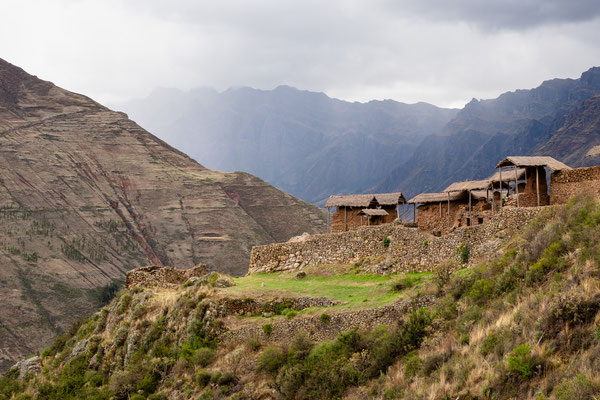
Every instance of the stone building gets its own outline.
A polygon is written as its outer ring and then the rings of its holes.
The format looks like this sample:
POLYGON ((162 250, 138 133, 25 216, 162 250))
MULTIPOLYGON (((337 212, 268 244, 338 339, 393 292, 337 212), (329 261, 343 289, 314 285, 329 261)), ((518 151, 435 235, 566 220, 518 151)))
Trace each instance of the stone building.
POLYGON ((570 169, 564 169, 555 171, 551 174, 550 195, 550 204, 565 204, 571 198, 579 193, 589 193, 597 196, 600 195, 600 166, 589 167, 570 169))
POLYGON ((468 194, 464 191, 459 192, 437 193, 422 193, 409 200, 407 204, 412 204, 417 207, 416 220, 417 226, 422 230, 436 233, 437 232, 442 233, 447 232, 458 225, 457 221, 462 210, 468 202, 468 194))
POLYGON ((546 176, 546 169, 557 171, 572 170, 569 166, 549 156, 509 156, 499 162, 497 166, 500 175, 505 174, 513 178, 513 182, 519 182, 518 172, 518 168, 525 168, 525 184, 515 184, 515 191, 517 207, 526 207, 545 206, 550 204, 550 199, 546 176))
POLYGON ((356 229, 361 226, 372 225, 377 225, 391 222, 398 218, 400 207, 404 208, 406 200, 402 193, 398 192, 396 193, 370 194, 360 194, 340 196, 334 195, 330 196, 326 202, 324 207, 330 209, 335 207, 335 211, 331 217, 331 232, 343 232, 356 229))

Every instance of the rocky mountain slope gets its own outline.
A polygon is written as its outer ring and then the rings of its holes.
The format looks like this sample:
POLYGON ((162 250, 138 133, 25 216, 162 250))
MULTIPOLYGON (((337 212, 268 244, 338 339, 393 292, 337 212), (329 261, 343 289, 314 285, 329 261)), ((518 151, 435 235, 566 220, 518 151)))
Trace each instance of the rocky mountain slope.
POLYGON ((122 113, 113 111, 84 96, 67 91, 39 79, 0 59, 0 262, 0 288, 4 304, 0 309, 0 368, 5 368, 17 358, 35 352, 80 316, 90 312, 109 296, 128 269, 148 264, 190 266, 204 262, 211 268, 234 274, 243 274, 247 270, 250 250, 254 245, 286 240, 304 232, 319 233, 326 229, 326 216, 321 210, 276 189, 256 177, 243 173, 222 173, 209 170, 147 132, 122 113))
POLYGON ((600 159, 598 156, 592 157, 586 157, 586 155, 593 146, 600 145, 600 96, 594 96, 586 101, 579 107, 569 114, 563 126, 552 136, 550 140, 539 148, 536 153, 541 154, 550 155, 565 162, 566 164, 574 167, 600 165, 600 159))
POLYGON ((234 281, 214 274, 170 288, 147 285, 131 287, 103 309, 71 329, 38 357, 29 359, 0 379, 0 395, 5 398, 56 399, 263 399, 551 399, 592 399, 600 396, 600 292, 597 256, 600 246, 600 204, 597 199, 579 197, 566 206, 547 207, 527 229, 505 240, 501 250, 473 268, 462 268, 449 260, 438 267, 434 274, 404 274, 388 277, 361 274, 356 265, 320 267, 305 271, 304 281, 288 274, 252 275, 234 281), (298 290, 308 284, 321 291, 326 281, 337 281, 336 289, 327 289, 332 297, 344 296, 344 303, 298 295, 286 298, 273 297, 274 292, 298 290), (388 305, 372 308, 373 300, 387 300, 388 305), (342 283, 354 285, 345 292, 342 283))
POLYGON ((583 73, 579 79, 556 79, 545 81, 537 88, 504 93, 496 99, 472 100, 461 110, 442 109, 423 103, 408 105, 391 101, 360 103, 351 103, 329 98, 323 94, 307 92, 284 86, 268 91, 240 88, 219 93, 210 89, 198 89, 186 93, 171 89, 157 90, 148 97, 119 106, 175 147, 189 149, 192 156, 217 169, 248 171, 283 189, 308 201, 319 204, 329 195, 362 192, 401 191, 409 195, 440 190, 456 180, 477 179, 489 176, 497 161, 508 154, 519 155, 541 154, 554 155, 569 164, 581 165, 595 161, 581 159, 585 147, 595 141, 590 133, 586 139, 570 140, 574 131, 596 132, 590 119, 595 110, 584 102, 600 93, 600 68, 595 67, 583 73))
MULTIPOLYGON (((575 130, 595 132, 593 127, 588 129, 584 127, 590 120, 590 116, 595 112, 593 108, 585 109, 584 102, 600 93, 600 68, 595 67, 583 73, 579 79, 556 79, 544 82, 539 87, 529 90, 519 90, 503 94, 496 99, 484 100, 473 100, 464 107, 452 121, 445 126, 441 135, 433 135, 425 138, 409 160, 399 164, 375 190, 387 191, 402 190, 410 194, 438 191, 458 180, 480 179, 490 175, 497 162, 507 155, 528 155, 532 154, 555 155, 562 161, 578 164, 583 162, 581 153, 585 154, 584 148, 588 143, 559 139, 568 128, 569 120, 579 119, 577 127, 572 127, 567 135, 572 135, 575 130)), ((595 137, 588 132, 587 138, 595 137)), ((590 138, 589 143, 596 141, 590 138)))
POLYGON ((443 109, 424 103, 408 105, 389 100, 364 103, 351 103, 330 98, 324 94, 298 90, 287 86, 281 86, 273 90, 267 91, 244 88, 231 89, 221 93, 208 89, 200 89, 184 92, 172 89, 157 90, 148 97, 118 106, 143 125, 177 148, 184 149, 193 157, 211 168, 228 171, 243 170, 259 176, 274 185, 307 201, 321 204, 331 193, 352 193, 365 190, 384 177, 390 165, 395 165, 407 159, 425 136, 440 132, 441 128, 456 115, 457 110, 443 109))

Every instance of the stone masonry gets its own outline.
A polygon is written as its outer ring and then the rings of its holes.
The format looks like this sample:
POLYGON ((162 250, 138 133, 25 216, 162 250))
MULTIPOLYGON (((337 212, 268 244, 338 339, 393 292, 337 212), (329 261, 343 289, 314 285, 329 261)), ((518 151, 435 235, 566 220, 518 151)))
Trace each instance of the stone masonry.
POLYGON ((249 273, 302 270, 303 268, 323 264, 343 264, 357 262, 362 258, 370 257, 371 265, 373 260, 387 260, 387 265, 372 272, 428 271, 450 258, 458 259, 457 248, 463 244, 469 248, 471 263, 491 254, 501 246, 503 239, 523 229, 544 207, 515 208, 506 207, 484 224, 461 228, 440 237, 436 237, 415 228, 408 228, 398 224, 389 224, 372 227, 363 227, 355 231, 349 232, 314 235, 298 242, 290 242, 254 247, 251 254, 249 273), (389 237, 389 246, 385 247, 384 240, 389 237))
POLYGON ((570 170, 562 170, 554 172, 551 176, 550 193, 550 204, 564 204, 575 195, 582 192, 600 195, 600 166, 578 168, 570 170))
POLYGON ((152 287, 159 287, 174 288, 186 282, 193 277, 201 277, 207 274, 207 266, 202 264, 189 269, 177 269, 170 267, 165 267, 152 265, 133 269, 127 273, 126 280, 126 288, 130 288, 135 286, 152 287))

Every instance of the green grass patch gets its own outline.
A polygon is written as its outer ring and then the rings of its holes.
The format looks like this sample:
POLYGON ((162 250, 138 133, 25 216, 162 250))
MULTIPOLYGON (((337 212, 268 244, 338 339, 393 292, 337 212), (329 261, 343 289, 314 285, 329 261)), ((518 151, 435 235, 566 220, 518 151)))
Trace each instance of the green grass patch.
POLYGON ((301 296, 324 297, 346 303, 334 308, 339 309, 352 309, 381 306, 392 303, 403 291, 391 290, 397 282, 404 279, 415 283, 412 289, 420 287, 427 280, 431 279, 433 274, 429 272, 423 273, 407 273, 384 276, 373 274, 365 274, 345 273, 334 276, 323 276, 311 274, 300 280, 296 279, 294 274, 268 273, 259 273, 237 278, 234 278, 236 285, 222 290, 229 293, 247 296, 265 294, 277 296, 301 296))

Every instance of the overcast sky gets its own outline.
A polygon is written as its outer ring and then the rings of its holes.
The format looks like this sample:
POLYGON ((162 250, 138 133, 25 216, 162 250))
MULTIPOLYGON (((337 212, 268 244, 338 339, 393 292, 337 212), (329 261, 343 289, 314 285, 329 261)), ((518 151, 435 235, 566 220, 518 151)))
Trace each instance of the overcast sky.
POLYGON ((1 0, 0 57, 64 88, 85 94, 103 103, 115 103, 147 95, 156 87, 190 88, 207 86, 222 90, 240 85, 268 89, 285 84, 308 90, 323 91, 332 97, 361 101, 389 98, 409 103, 423 101, 442 106, 461 107, 472 98, 492 98, 508 90, 535 87, 544 80, 556 77, 575 78, 592 66, 600 66, 600 0, 509 0, 492 2, 487 0, 365 0, 361 1, 305 0, 173 0, 165 1, 143 0, 1 0))

